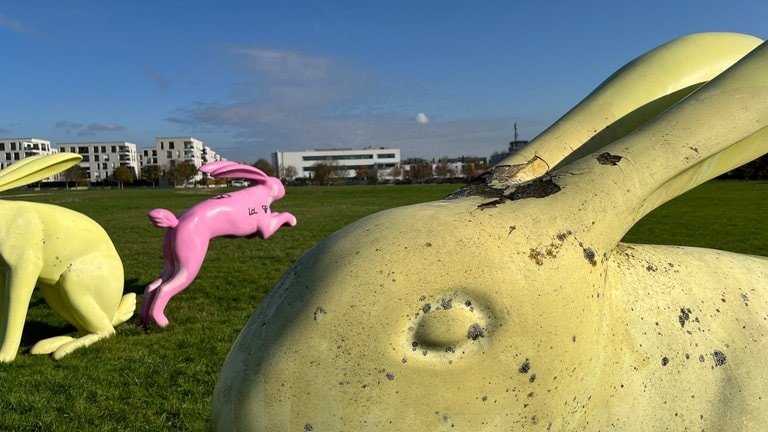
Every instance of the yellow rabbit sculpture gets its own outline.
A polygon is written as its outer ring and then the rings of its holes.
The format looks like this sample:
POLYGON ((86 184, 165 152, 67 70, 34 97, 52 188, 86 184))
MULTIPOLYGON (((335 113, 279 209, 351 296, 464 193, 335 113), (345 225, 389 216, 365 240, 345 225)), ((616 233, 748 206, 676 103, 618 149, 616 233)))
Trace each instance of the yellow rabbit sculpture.
POLYGON ((353 223, 323 240, 293 264, 262 302, 237 339, 224 364, 212 398, 212 429, 219 431, 313 430, 318 431, 434 431, 765 430, 768 422, 768 258, 690 247, 628 244, 621 241, 627 231, 652 209, 705 181, 768 153, 768 43, 747 35, 708 33, 685 36, 653 50, 625 66, 518 154, 506 159, 446 200, 386 210, 353 223))
MULTIPOLYGON (((81 213, 58 206, 31 202, 2 200, 0 204, 0 362, 13 362, 19 348, 30 300, 35 286, 39 287, 41 295, 53 310, 78 329, 80 337, 63 336, 53 337, 39 341, 29 350, 33 354, 51 354, 57 360, 79 348, 84 347, 115 334, 114 326, 127 321, 134 313, 136 302, 135 292, 123 295, 124 274, 121 260, 110 238, 101 226, 81 213)), ((22 186, 42 179, 68 168, 81 160, 81 156, 69 152, 50 155, 28 157, 0 172, 0 191, 22 186)))

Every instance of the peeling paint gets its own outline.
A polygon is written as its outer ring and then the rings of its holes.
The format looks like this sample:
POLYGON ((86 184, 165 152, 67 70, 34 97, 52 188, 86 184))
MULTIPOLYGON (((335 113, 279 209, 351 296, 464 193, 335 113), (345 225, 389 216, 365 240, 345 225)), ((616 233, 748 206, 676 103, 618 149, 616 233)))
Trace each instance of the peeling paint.
POLYGON ((607 165, 614 166, 618 165, 618 162, 622 160, 622 156, 617 155, 613 155, 607 152, 603 152, 596 156, 596 159, 600 165, 607 165))
POLYGON ((532 198, 544 198, 560 191, 561 187, 554 182, 552 178, 539 178, 519 186, 509 194, 504 196, 513 201, 518 200, 532 198))

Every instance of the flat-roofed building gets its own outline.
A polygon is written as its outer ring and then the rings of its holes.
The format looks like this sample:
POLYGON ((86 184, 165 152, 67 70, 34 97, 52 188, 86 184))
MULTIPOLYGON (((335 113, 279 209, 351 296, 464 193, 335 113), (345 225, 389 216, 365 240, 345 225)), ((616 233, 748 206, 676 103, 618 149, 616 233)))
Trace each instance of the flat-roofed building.
POLYGON ((378 180, 390 181, 400 178, 396 169, 401 161, 401 149, 383 148, 367 148, 365 149, 324 149, 304 151, 278 151, 272 153, 272 162, 279 177, 289 180, 294 180, 298 178, 313 179, 315 170, 318 164, 330 165, 334 172, 334 177, 347 179, 360 178, 363 170, 367 171, 366 179, 372 177, 378 180))
POLYGON ((28 137, 26 138, 0 138, 0 169, 6 168, 13 163, 30 156, 52 154, 57 152, 57 149, 52 148, 49 140, 28 137))
MULTIPOLYGON (((141 167, 156 165, 163 171, 171 168, 182 161, 189 163, 197 168, 206 163, 214 161, 222 160, 222 157, 209 146, 204 145, 203 141, 193 137, 180 137, 159 137, 155 138, 155 146, 141 149, 141 167)), ((202 174, 198 173, 193 182, 202 179, 202 174)))
MULTIPOLYGON (((52 147, 49 140, 27 137, 25 138, 0 138, 0 170, 8 167, 14 163, 31 156, 46 155, 57 153, 57 149, 52 147)), ((56 181, 60 180, 60 174, 57 174, 42 181, 56 181)))
POLYGON ((140 168, 136 144, 125 141, 107 141, 103 142, 74 142, 57 144, 60 152, 68 152, 80 154, 83 158, 79 166, 85 170, 87 180, 91 183, 102 183, 106 181, 114 181, 113 175, 116 168, 122 166, 128 167, 136 180, 140 178, 140 168))

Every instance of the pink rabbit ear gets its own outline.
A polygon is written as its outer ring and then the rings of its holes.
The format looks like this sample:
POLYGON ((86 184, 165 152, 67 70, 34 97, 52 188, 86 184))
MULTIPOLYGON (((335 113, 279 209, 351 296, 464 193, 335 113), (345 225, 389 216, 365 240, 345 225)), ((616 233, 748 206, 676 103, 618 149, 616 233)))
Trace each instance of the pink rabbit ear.
POLYGON ((226 161, 216 161, 207 163, 199 167, 198 170, 201 172, 211 174, 216 171, 223 169, 227 167, 235 165, 240 165, 235 162, 224 160, 226 161))
POLYGON ((237 178, 250 180, 255 182, 264 183, 269 179, 269 176, 257 168, 252 166, 229 161, 216 161, 204 165, 199 168, 200 171, 208 174, 215 178, 227 178, 232 179, 237 178))

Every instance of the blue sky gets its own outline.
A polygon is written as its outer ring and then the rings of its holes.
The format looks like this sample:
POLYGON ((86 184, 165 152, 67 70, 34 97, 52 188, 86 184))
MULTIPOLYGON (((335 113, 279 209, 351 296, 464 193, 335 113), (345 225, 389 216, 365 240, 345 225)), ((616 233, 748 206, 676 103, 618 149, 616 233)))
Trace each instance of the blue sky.
POLYGON ((58 1, 18 0, 0 2, 0 137, 36 137, 58 143, 78 141, 131 141, 142 147, 152 146, 156 136, 195 136, 230 159, 252 162, 277 150, 380 147, 402 148, 404 157, 483 156, 506 149, 517 123, 521 140, 532 138, 563 114, 616 69, 647 50, 685 34, 704 31, 734 31, 767 38, 768 2, 760 1, 528 1, 317 1, 263 0, 203 2, 62 0, 58 1))

